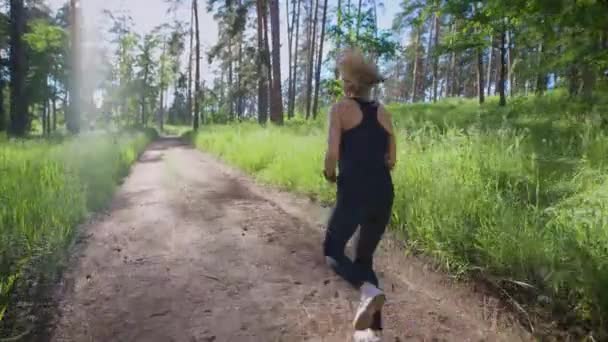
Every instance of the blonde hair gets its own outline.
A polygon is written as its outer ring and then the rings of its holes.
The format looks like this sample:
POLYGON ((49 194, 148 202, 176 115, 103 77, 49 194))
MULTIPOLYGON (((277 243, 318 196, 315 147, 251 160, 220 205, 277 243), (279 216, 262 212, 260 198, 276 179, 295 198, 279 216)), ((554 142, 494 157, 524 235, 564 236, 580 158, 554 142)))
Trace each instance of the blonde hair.
POLYGON ((360 50, 355 48, 350 48, 344 50, 340 55, 338 61, 338 69, 343 79, 347 81, 350 84, 345 84, 345 90, 358 95, 364 92, 368 91, 376 85, 384 81, 375 63, 366 58, 360 50))

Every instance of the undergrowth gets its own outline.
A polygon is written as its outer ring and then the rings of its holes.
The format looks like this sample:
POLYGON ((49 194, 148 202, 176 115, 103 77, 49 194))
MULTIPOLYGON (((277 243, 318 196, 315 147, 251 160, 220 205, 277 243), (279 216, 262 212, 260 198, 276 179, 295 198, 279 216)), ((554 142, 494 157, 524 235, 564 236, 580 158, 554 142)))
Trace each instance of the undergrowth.
POLYGON ((67 248, 73 238, 76 227, 88 213, 100 209, 109 201, 119 180, 126 176, 130 166, 154 136, 154 131, 133 131, 120 133, 92 133, 73 138, 46 140, 0 141, 0 321, 5 314, 16 286, 26 286, 25 278, 39 282, 43 277, 51 277, 57 266, 58 254, 67 248))
MULTIPOLYGON (((462 274, 474 270, 517 285, 517 298, 545 307, 565 325, 584 322, 589 329, 602 330, 608 318, 608 163, 608 136, 602 127, 608 102, 597 101, 593 106, 573 101, 555 92, 540 98, 516 98, 506 107, 500 108, 493 97, 483 107, 470 100, 451 99, 434 104, 390 105, 398 135, 398 165, 393 174, 396 191, 392 227, 405 238, 410 246, 433 256, 453 273, 462 274)), ((263 181, 329 201, 334 200, 334 189, 321 178, 322 162, 326 139, 324 117, 307 123, 301 119, 292 120, 283 127, 261 127, 253 123, 205 127, 191 138, 196 145, 253 174, 263 181)))

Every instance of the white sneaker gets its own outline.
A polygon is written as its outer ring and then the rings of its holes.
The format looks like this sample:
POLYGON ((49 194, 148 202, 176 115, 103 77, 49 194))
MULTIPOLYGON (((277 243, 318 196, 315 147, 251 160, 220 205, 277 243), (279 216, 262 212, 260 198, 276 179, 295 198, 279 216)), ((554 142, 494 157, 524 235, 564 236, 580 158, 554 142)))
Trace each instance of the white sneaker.
POLYGON ((381 332, 377 331, 373 331, 372 329, 368 329, 364 330, 359 330, 355 332, 353 338, 354 342, 378 342, 382 341, 382 339, 381 332))
POLYGON ((361 288, 361 300, 353 322, 354 330, 365 330, 371 327, 374 314, 381 309, 385 302, 386 298, 383 292, 375 286, 369 283, 364 283, 361 288))

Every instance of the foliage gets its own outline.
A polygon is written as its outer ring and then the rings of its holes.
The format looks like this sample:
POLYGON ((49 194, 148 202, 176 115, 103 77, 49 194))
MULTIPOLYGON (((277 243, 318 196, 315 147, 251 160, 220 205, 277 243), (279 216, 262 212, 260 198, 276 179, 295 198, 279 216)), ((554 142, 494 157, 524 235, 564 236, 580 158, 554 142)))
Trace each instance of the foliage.
POLYGON ((24 40, 31 51, 29 61, 31 74, 29 78, 29 94, 35 102, 42 102, 47 101, 53 92, 51 80, 63 81, 65 77, 61 74, 65 72, 66 55, 65 57, 68 40, 67 32, 62 28, 45 19, 40 19, 30 22, 30 31, 24 35, 24 40))
POLYGON ((127 174, 129 168, 153 136, 153 133, 92 133, 76 138, 56 142, 44 140, 30 141, 0 142, 0 169, 3 175, 0 180, 0 321, 8 307, 10 296, 17 285, 22 285, 22 278, 49 277, 56 270, 58 253, 63 253, 75 234, 77 225, 83 220, 88 212, 99 209, 109 201, 117 182, 127 174))
POLYGON ((369 8, 359 14, 354 6, 343 14, 341 25, 336 24, 330 27, 328 33, 330 38, 336 42, 339 40, 346 46, 356 46, 366 53, 380 59, 386 59, 394 57, 397 48, 397 44, 394 40, 391 32, 382 30, 379 30, 373 12, 373 8, 369 8))
MULTIPOLYGON (((399 3, 401 8, 394 20, 394 28, 397 34, 408 33, 411 37, 405 65, 408 71, 396 77, 407 81, 410 73, 415 72, 417 81, 423 80, 422 93, 434 85, 427 78, 438 77, 440 82, 435 82, 434 87, 447 96, 478 96, 479 89, 486 89, 489 96, 492 88, 498 90, 502 81, 511 94, 532 92, 542 95, 549 85, 549 78, 560 78, 560 85, 568 87, 571 96, 583 95, 589 101, 599 79, 605 79, 607 48, 606 31, 602 15, 608 8, 605 1, 569 1, 520 0, 508 2, 498 0, 486 1, 462 0, 403 0, 399 3), (438 69, 424 68, 429 59, 435 59, 438 69), (504 68, 507 79, 501 81, 499 74, 504 68), (478 84, 480 71, 484 83, 480 88, 478 84), (506 64, 501 67, 501 50, 506 64), (435 28, 434 18, 439 19, 435 28), (428 46, 422 44, 428 40, 428 46)), ((403 64, 396 63, 394 68, 403 68, 403 64)), ((390 93, 399 93, 395 88, 390 93)))

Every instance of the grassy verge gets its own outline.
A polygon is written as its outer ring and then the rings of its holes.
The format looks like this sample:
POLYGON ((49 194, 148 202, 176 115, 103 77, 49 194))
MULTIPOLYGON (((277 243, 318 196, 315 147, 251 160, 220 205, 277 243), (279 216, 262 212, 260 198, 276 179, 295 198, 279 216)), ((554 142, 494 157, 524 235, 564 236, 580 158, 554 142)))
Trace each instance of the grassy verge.
POLYGON ((16 287, 25 286, 25 278, 41 282, 43 278, 52 276, 57 266, 59 252, 65 250, 74 236, 75 228, 89 212, 102 208, 109 201, 117 184, 128 172, 130 166, 154 136, 154 131, 144 132, 127 132, 119 134, 93 133, 76 138, 62 141, 37 140, 12 142, 0 141, 0 320, 4 316, 16 287))
POLYGON ((183 125, 175 125, 165 124, 162 133, 166 135, 173 136, 181 136, 192 129, 192 127, 191 126, 183 125))
MULTIPOLYGON (((393 228, 407 240, 410 246, 433 256, 453 273, 462 274, 475 270, 482 272, 513 294, 517 300, 553 313, 565 325, 584 323, 589 330, 604 328, 608 314, 608 199, 608 136, 600 127, 607 102, 599 102, 594 106, 572 102, 557 93, 540 99, 515 99, 509 107, 499 108, 493 101, 480 108, 474 101, 450 100, 435 104, 391 105, 398 132, 399 164, 393 175, 397 193, 393 216, 393 228)), ((263 181, 328 201, 333 199, 333 191, 320 176, 326 138, 322 121, 312 123, 292 122, 281 128, 274 127, 262 128, 254 124, 207 127, 192 139, 197 147, 211 152, 254 175, 263 181)))

